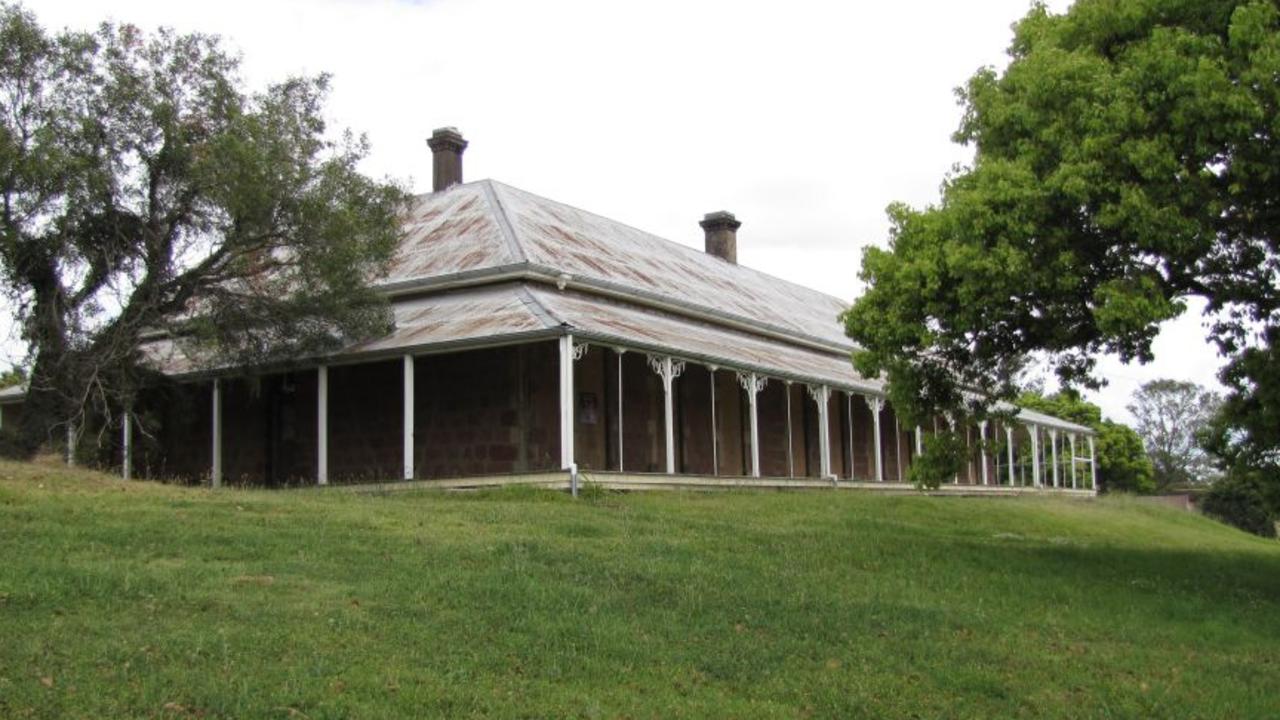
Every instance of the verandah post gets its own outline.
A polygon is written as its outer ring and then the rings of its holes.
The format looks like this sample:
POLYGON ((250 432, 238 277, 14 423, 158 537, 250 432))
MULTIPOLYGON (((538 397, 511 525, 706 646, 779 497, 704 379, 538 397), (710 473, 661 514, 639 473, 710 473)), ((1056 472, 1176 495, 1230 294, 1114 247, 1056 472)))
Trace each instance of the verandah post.
POLYGON ((863 397, 871 412, 873 420, 873 426, 875 469, 875 482, 884 482, 881 434, 881 420, 880 415, 884 405, 884 399, 879 397, 867 395, 863 397))
POLYGON ((666 474, 675 474, 675 444, 674 421, 673 383, 683 372, 686 364, 682 361, 675 361, 669 356, 658 356, 650 355, 648 359, 651 368, 659 375, 663 382, 664 396, 665 428, 666 474))
POLYGON ((403 394, 402 477, 406 480, 412 480, 415 476, 415 455, 414 451, 415 419, 415 364, 414 355, 406 354, 403 358, 403 394))
POLYGON ((807 390, 818 407, 820 468, 820 475, 824 480, 831 475, 829 408, 830 388, 826 385, 814 386, 810 385, 807 390))
POLYGON ((223 470, 222 455, 222 397, 220 379, 214 378, 212 387, 212 391, 211 466, 211 486, 217 488, 221 486, 223 470))
POLYGON ((1070 473, 1071 485, 1072 489, 1077 489, 1077 471, 1076 466, 1077 462, 1076 451, 1076 434, 1071 432, 1068 436, 1071 458, 1070 473))
POLYGON ((328 366, 320 365, 317 370, 317 485, 328 485, 328 366))
POLYGON ((1032 486, 1038 488, 1042 486, 1042 480, 1040 464, 1040 451, 1038 426, 1031 424, 1027 424, 1027 428, 1030 435, 1031 442, 1032 468, 1032 486))
POLYGON ((717 365, 708 365, 710 380, 710 407, 712 446, 713 464, 713 476, 718 476, 718 444, 716 410, 716 396, 715 389, 717 365))
POLYGON ((987 464, 987 456, 985 443, 986 439, 986 430, 988 423, 985 419, 978 422, 978 427, 980 434, 979 441, 982 485, 986 486, 989 485, 989 474, 987 464))
POLYGON ((1088 442, 1090 453, 1090 473, 1091 487, 1096 496, 1098 490, 1097 483, 1096 460, 1094 436, 1089 434, 1088 442))
POLYGON ((1006 435, 1008 466, 1008 475, 1010 486, 1012 487, 1016 486, 1013 434, 1013 427, 1006 424, 1004 428, 1006 435))
POLYGON ((1059 469, 1058 446, 1057 438, 1058 430, 1051 427, 1048 432, 1049 432, 1051 448, 1052 474, 1052 481, 1054 489, 1060 487, 1059 476, 1059 469))
POLYGON ((749 413, 751 437, 751 471, 752 477, 760 477, 758 416, 757 409, 757 395, 767 383, 767 378, 761 377, 754 373, 747 373, 737 372, 739 383, 747 394, 749 403, 749 413))

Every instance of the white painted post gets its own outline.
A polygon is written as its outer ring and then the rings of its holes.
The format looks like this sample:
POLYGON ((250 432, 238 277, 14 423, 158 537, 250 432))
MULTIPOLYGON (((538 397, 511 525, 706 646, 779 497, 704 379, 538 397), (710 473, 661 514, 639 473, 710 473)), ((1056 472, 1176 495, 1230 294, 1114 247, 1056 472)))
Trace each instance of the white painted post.
POLYGON ((675 474, 675 453, 673 383, 683 372, 685 365, 684 361, 674 361, 669 357, 661 357, 650 355, 648 359, 651 368, 659 375, 663 382, 665 406, 665 422, 666 470, 667 474, 675 474))
POLYGON ((761 377, 752 372, 746 374, 739 372, 737 376, 739 383, 747 393, 749 403, 751 440, 751 472, 753 477, 760 477, 758 420, 757 405, 757 394, 767 384, 767 378, 761 377))
POLYGON ((403 397, 402 404, 403 408, 402 465, 402 475, 404 480, 411 480, 415 478, 415 375, 415 363, 413 355, 405 354, 403 360, 403 397))
POLYGON ((1076 451, 1076 434, 1071 432, 1068 436, 1071 460, 1070 473, 1071 485, 1072 489, 1077 489, 1077 473, 1076 466, 1077 462, 1076 451))
POLYGON ((66 430, 66 438, 65 461, 68 466, 75 466, 76 432, 74 421, 68 419, 66 430))
POLYGON ((211 443, 212 458, 211 479, 212 487, 217 488, 221 486, 223 469, 222 454, 222 396, 220 384, 220 380, 215 378, 213 382, 212 393, 212 420, 211 443))
POLYGON ((1059 465, 1057 435, 1059 430, 1052 428, 1049 431, 1051 446, 1052 472, 1052 480, 1054 489, 1060 487, 1059 476, 1059 465))
POLYGON ((915 428, 915 441, 916 455, 918 456, 923 453, 923 432, 921 427, 918 424, 915 428))
POLYGON ((880 415, 884 405, 884 398, 867 395, 863 398, 871 411, 873 421, 873 434, 875 451, 874 455, 875 461, 875 482, 884 482, 881 434, 881 420, 880 415))
POLYGON ((1032 486, 1037 488, 1042 486, 1042 482, 1040 464, 1040 452, 1038 427, 1029 423, 1027 427, 1030 434, 1032 455, 1032 486))
POLYGON ((623 355, 627 349, 616 346, 614 350, 617 356, 617 390, 618 396, 617 400, 618 416, 618 469, 621 473, 624 468, 624 438, 623 369, 623 355))
POLYGON ((132 431, 131 412, 127 407, 122 413, 122 478, 127 481, 131 479, 132 443, 132 431))
POLYGON ((1013 436, 1013 427, 1005 425, 1004 429, 1006 434, 1008 469, 1008 476, 1010 487, 1016 486, 1015 463, 1013 436))
POLYGON ((808 390, 809 394, 818 406, 818 416, 819 430, 818 434, 820 459, 820 477, 825 479, 831 475, 831 465, 829 415, 829 409, 830 387, 825 385, 817 386, 809 385, 808 390))
POLYGON ((1098 490, 1097 483, 1096 460, 1094 437, 1093 435, 1088 435, 1088 442, 1090 453, 1090 465, 1091 487, 1096 495, 1098 490))
POLYGON ((793 433, 791 402, 791 392, 792 382, 788 380, 784 382, 784 387, 786 403, 787 456, 788 466, 788 477, 795 477, 794 468, 793 445, 794 440, 793 433))
POLYGON ((713 450, 713 476, 718 476, 718 441, 716 411, 716 405, 715 390, 717 366, 713 365, 708 366, 710 380, 711 418, 712 452, 713 450))
POLYGON ((317 367, 317 485, 327 485, 329 480, 328 474, 328 369, 324 364, 317 367))
POLYGON ((559 339, 560 389, 560 418, 561 462, 562 469, 572 472, 575 458, 574 445, 574 378, 573 357, 575 350, 572 335, 566 334, 559 339))
POLYGON ((985 444, 987 423, 987 420, 981 420, 978 424, 980 435, 979 443, 980 447, 980 454, 982 485, 989 485, 989 474, 987 464, 987 456, 985 444))

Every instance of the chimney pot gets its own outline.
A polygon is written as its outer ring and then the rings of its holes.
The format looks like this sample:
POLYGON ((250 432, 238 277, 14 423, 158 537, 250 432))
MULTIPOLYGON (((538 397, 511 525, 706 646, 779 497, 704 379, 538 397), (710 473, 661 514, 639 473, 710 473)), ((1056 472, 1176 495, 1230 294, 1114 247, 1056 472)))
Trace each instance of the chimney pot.
POLYGON ((442 127, 434 130, 427 143, 433 154, 433 192, 439 192, 453 185, 463 183, 462 166, 462 155, 468 144, 455 127, 442 127))
POLYGON ((736 264, 736 231, 742 225, 732 213, 725 211, 707 213, 699 224, 705 230, 705 251, 730 263, 736 264))

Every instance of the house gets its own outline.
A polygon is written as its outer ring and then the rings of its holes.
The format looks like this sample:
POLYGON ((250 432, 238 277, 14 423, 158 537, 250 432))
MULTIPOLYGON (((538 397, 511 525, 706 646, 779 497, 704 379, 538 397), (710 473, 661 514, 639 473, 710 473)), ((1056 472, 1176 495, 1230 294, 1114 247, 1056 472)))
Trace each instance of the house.
MULTIPOLYGON (((394 332, 281 372, 206 372, 173 341, 157 340, 145 349, 154 363, 181 384, 144 393, 121 438, 120 457, 125 474, 204 477, 215 487, 227 481, 281 484, 377 481, 399 478, 471 485, 509 481, 562 483, 581 474, 617 486, 737 484, 900 487, 927 434, 939 427, 906 427, 898 419, 879 381, 857 375, 848 359, 853 346, 837 320, 843 301, 736 263, 738 219, 724 211, 704 216, 705 253, 492 180, 463 183, 461 162, 467 143, 456 130, 446 127, 432 134, 433 192, 417 197, 405 220, 405 239, 379 289, 392 300, 394 332)), ((982 423, 966 430, 973 456, 955 486, 995 491, 1045 487, 1093 493, 1093 439, 1089 428, 1023 410, 1014 424, 982 423), (988 452, 982 440, 1003 439, 1003 452, 988 452)))

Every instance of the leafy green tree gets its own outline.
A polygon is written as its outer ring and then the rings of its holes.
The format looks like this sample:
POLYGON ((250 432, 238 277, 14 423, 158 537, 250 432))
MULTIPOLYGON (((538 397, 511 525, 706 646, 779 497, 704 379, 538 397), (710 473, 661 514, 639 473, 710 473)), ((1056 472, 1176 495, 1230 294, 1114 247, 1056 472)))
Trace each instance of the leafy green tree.
POLYGON ((1195 383, 1166 379, 1159 379, 1143 384, 1135 394, 1128 408, 1137 421, 1136 430, 1142 438, 1154 469, 1157 488, 1164 489, 1175 485, 1211 481, 1215 475, 1210 457, 1201 446, 1201 439, 1222 402, 1216 394, 1195 383))
POLYGON ((1097 386, 1096 356, 1113 352, 1126 361, 1149 361, 1159 324, 1183 313, 1188 297, 1203 297, 1213 320, 1211 339, 1230 360, 1222 378, 1233 394, 1226 401, 1237 454, 1275 465, 1280 449, 1280 360, 1274 347, 1280 339, 1280 162, 1280 82, 1280 11, 1273 0, 1081 0, 1057 16, 1038 4, 1016 25, 1007 70, 980 69, 958 93, 965 112, 955 139, 975 148, 974 162, 945 181, 940 203, 925 209, 891 206, 891 246, 865 251, 860 275, 869 288, 843 316, 847 332, 861 347, 854 361, 861 373, 887 377, 894 406, 915 418, 970 405, 971 414, 1017 393, 1017 379, 1033 354, 1046 359, 1066 385, 1097 386))
POLYGON ((251 363, 323 350, 388 329, 390 309, 365 282, 388 262, 400 236, 397 218, 406 194, 394 184, 365 178, 356 168, 367 152, 366 142, 348 134, 331 140, 322 117, 327 77, 291 78, 255 94, 240 89, 237 61, 211 36, 161 31, 149 37, 130 25, 103 24, 96 33, 46 33, 31 13, 14 5, 1 5, 0 20, 0 281, 30 349, 31 383, 23 419, 27 450, 58 426, 90 413, 109 415, 125 404, 146 373, 139 346, 157 333, 187 343, 210 361, 251 363))
POLYGON ((0 389, 26 384, 27 376, 25 370, 20 367, 13 367, 8 370, 0 372, 0 389))
POLYGON ((1018 406, 1052 415, 1093 429, 1096 433, 1095 448, 1098 465, 1098 481, 1100 489, 1110 492, 1115 491, 1144 493, 1155 491, 1153 466, 1145 451, 1141 437, 1129 426, 1103 418, 1099 407, 1082 399, 1077 392, 1063 391, 1047 396, 1037 392, 1023 392, 1017 399, 1018 406))

